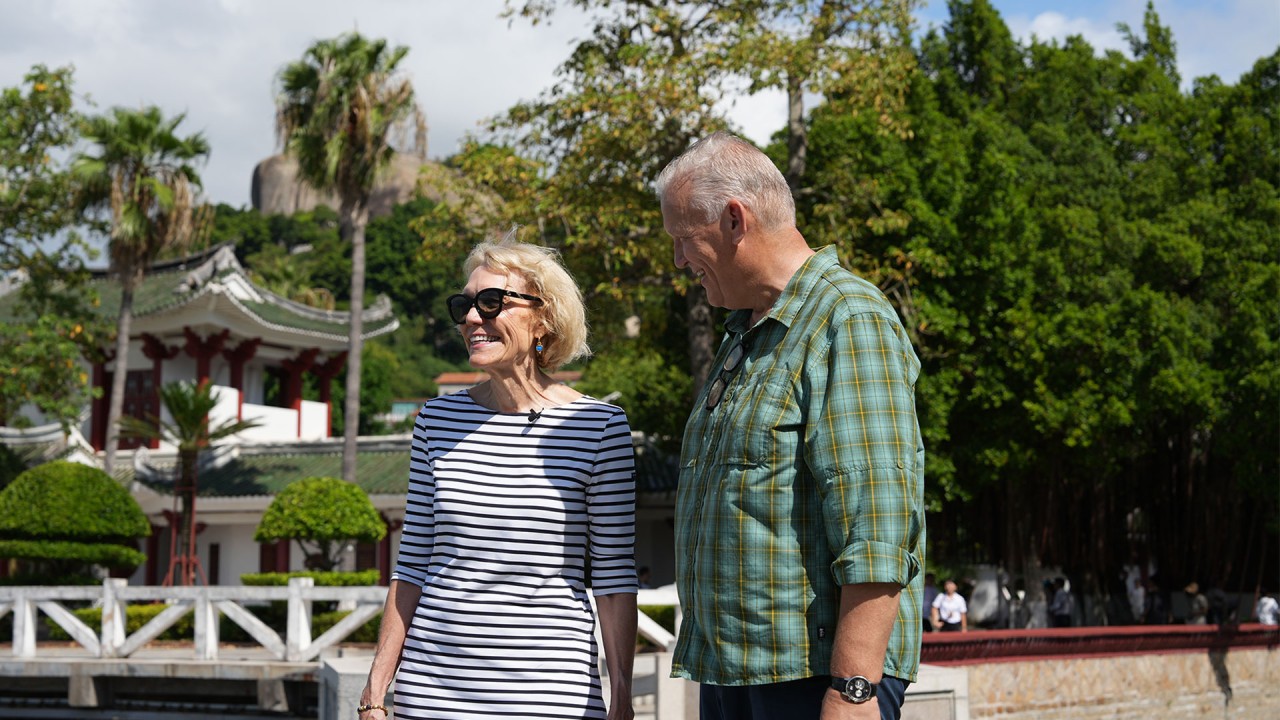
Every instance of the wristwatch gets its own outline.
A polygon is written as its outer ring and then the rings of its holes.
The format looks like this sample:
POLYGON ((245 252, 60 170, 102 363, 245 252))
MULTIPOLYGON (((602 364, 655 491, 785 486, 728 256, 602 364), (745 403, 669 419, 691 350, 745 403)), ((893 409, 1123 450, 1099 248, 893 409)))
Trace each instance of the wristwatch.
POLYGON ((865 703, 876 696, 877 686, 863 676, 843 677, 832 676, 831 681, 831 687, 839 692, 844 699, 855 704, 865 703))

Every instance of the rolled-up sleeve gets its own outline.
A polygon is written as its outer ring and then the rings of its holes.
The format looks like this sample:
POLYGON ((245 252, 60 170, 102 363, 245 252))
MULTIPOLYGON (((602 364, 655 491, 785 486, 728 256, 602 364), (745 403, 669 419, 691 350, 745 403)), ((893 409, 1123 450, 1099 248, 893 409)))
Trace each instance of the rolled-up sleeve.
POLYGON ((921 570, 917 549, 923 529, 923 510, 917 499, 918 465, 922 456, 914 399, 914 380, 918 373, 918 362, 899 326, 877 312, 856 313, 830 327, 831 341, 824 368, 817 362, 810 379, 810 417, 814 419, 806 441, 806 460, 816 477, 820 491, 826 535, 834 556, 832 571, 837 584, 892 583, 905 587, 921 570))

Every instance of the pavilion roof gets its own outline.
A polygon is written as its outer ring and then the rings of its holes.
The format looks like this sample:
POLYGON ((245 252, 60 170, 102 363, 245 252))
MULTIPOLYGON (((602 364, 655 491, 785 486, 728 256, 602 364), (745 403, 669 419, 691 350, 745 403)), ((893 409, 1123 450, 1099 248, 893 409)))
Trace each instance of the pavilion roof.
MULTIPOLYGON (((197 254, 154 264, 135 291, 133 309, 137 332, 180 331, 184 325, 201 324, 236 328, 242 335, 272 338, 283 344, 341 346, 347 342, 350 324, 350 312, 318 309, 285 298, 255 284, 235 257, 233 245, 226 243, 197 254)), ((93 270, 90 282, 102 301, 94 312, 113 321, 119 314, 121 288, 117 280, 105 269, 93 270)), ((400 325, 386 296, 380 296, 362 312, 365 339, 393 331, 400 325)), ((0 297, 0 318, 13 317, 18 295, 16 289, 0 297)))

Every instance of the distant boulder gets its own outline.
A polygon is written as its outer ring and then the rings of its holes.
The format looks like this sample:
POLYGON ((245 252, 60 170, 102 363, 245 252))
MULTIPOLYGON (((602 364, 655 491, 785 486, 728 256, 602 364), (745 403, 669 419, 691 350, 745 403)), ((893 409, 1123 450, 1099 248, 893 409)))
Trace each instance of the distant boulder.
MULTIPOLYGON (((370 199, 370 217, 388 216, 395 205, 409 201, 419 194, 437 202, 456 202, 457 196, 453 172, 435 162, 422 160, 412 155, 397 154, 386 173, 376 186, 370 199)), ((261 161, 253 171, 251 190, 251 205, 261 213, 290 215, 311 210, 323 204, 337 211, 340 203, 335 195, 319 193, 298 179, 298 166, 295 160, 282 154, 278 154, 261 161)))

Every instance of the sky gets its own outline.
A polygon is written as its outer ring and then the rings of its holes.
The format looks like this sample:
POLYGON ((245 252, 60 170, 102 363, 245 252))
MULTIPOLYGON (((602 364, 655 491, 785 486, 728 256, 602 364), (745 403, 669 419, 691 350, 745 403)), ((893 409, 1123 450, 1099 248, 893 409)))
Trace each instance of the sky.
MULTIPOLYGON (((298 58, 313 41, 353 30, 411 48, 403 62, 429 121, 428 156, 438 160, 456 152, 464 135, 480 131, 483 121, 522 100, 532 100, 555 82, 555 70, 590 29, 587 17, 565 9, 540 26, 500 18, 503 0, 65 0, 0 0, 0 87, 15 87, 34 64, 75 67, 74 86, 84 110, 101 112, 113 106, 158 105, 166 115, 186 113, 179 133, 203 132, 213 150, 202 172, 206 199, 246 208, 254 165, 280 150, 274 132, 274 79, 280 67, 298 58)), ((1183 82, 1212 73, 1229 84, 1280 45, 1280 0, 1154 0, 1162 23, 1173 30, 1183 82)), ((1050 40, 1080 34, 1098 51, 1128 48, 1115 25, 1122 22, 1140 30, 1147 0, 993 0, 1016 38, 1050 40)), ((777 92, 736 99, 731 116, 745 136, 762 143, 785 122, 785 102, 777 92)), ((947 20, 946 0, 931 0, 917 15, 921 29, 947 20)))

